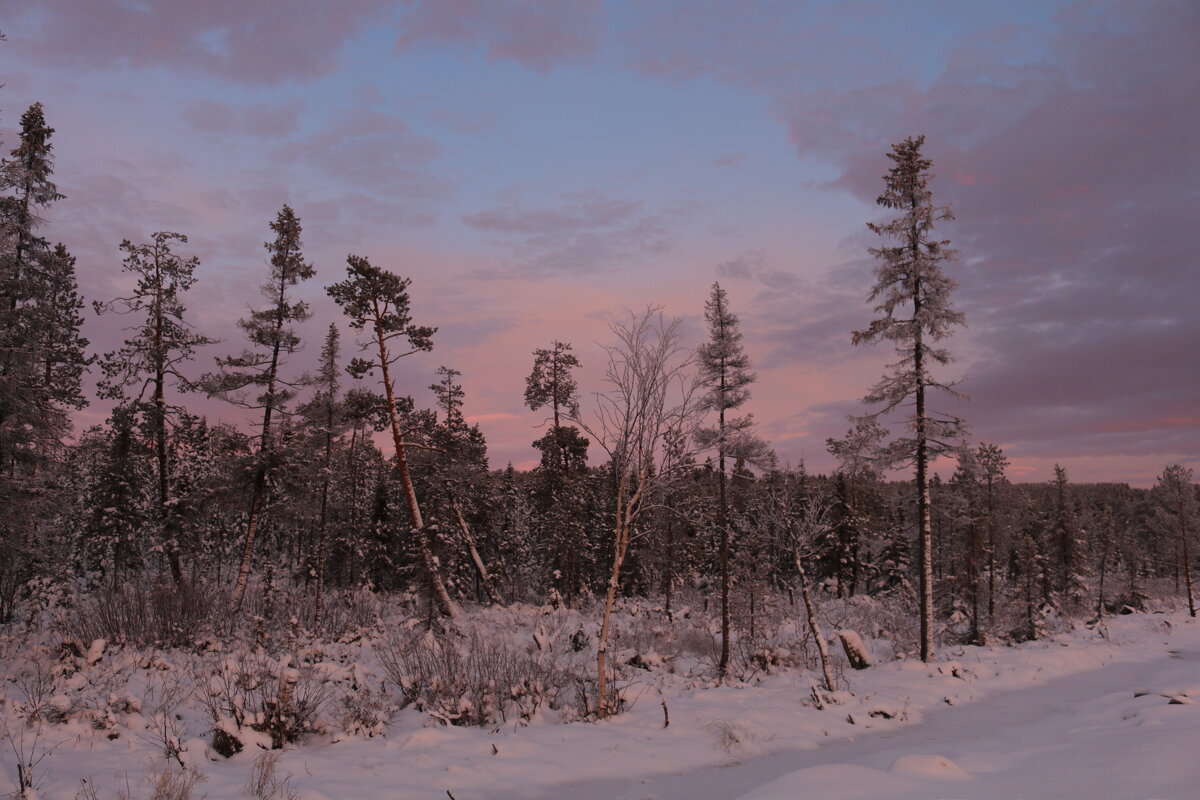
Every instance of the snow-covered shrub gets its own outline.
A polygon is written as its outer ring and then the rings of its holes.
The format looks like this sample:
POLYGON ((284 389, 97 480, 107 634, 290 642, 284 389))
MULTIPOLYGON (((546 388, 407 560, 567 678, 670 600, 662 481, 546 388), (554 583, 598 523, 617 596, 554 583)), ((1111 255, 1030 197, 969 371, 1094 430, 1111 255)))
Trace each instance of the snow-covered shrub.
POLYGON ((375 691, 365 683, 339 697, 339 715, 340 729, 345 733, 352 736, 359 735, 369 737, 383 734, 393 709, 383 691, 375 691))
POLYGON ((133 665, 126 662, 101 662, 95 657, 90 665, 88 656, 75 656, 76 648, 53 649, 42 645, 31 645, 23 654, 12 659, 6 681, 8 685, 4 692, 16 714, 29 726, 40 723, 63 724, 74 721, 83 721, 95 730, 107 732, 112 739, 119 735, 119 728, 128 717, 140 713, 140 702, 125 691, 133 665))
POLYGON ((432 632, 417 629, 393 630, 376 644, 378 656, 391 681, 399 688, 403 704, 412 706, 449 725, 492 725, 515 719, 529 721, 544 704, 555 708, 561 691, 572 677, 559 668, 551 654, 527 651, 501 638, 491 637, 472 628, 465 634, 432 632))
POLYGON ((210 621, 214 617, 219 601, 217 594, 208 587, 198 584, 132 581, 119 587, 100 590, 88 595, 73 607, 59 612, 55 621, 55 629, 67 639, 82 642, 91 642, 98 639, 145 648, 156 647, 193 648, 211 628, 210 621))
POLYGON ((203 660, 193 674, 195 691, 208 712, 213 725, 212 746, 220 755, 230 756, 251 742, 267 749, 277 749, 307 733, 319 730, 322 711, 330 696, 330 686, 312 665, 300 664, 294 666, 290 654, 275 659, 262 651, 245 651, 203 660))
POLYGON ((60 692, 66 675, 74 671, 72 667, 63 663, 62 659, 48 647, 34 644, 22 655, 14 655, 8 666, 8 673, 5 678, 10 687, 3 693, 9 697, 17 714, 29 724, 48 718, 54 711, 54 699, 60 692))

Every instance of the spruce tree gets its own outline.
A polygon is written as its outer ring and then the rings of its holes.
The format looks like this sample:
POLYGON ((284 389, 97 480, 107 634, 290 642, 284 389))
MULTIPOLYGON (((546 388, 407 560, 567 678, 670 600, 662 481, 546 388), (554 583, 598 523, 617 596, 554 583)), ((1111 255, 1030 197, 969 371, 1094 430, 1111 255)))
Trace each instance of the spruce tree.
POLYGON ((344 415, 340 397, 340 334, 335 324, 330 324, 321 350, 320 363, 315 382, 317 388, 315 396, 302 409, 309 423, 318 433, 320 440, 321 464, 321 481, 317 527, 317 545, 312 569, 315 580, 315 621, 318 626, 322 620, 328 556, 328 538, 330 515, 330 494, 332 483, 334 443, 341 431, 344 415))
POLYGON ((1051 537, 1057 558, 1058 585, 1059 603, 1066 612, 1072 610, 1083 600, 1085 592, 1081 537, 1077 522, 1066 469, 1056 463, 1054 470, 1055 515, 1052 525, 1051 537))
POLYGON ((738 317, 730 311, 726 292, 715 282, 705 308, 705 316, 709 329, 709 339, 697 349, 697 362, 705 390, 702 409, 718 414, 716 424, 697 430, 697 443, 702 447, 716 449, 718 460, 718 531, 720 542, 721 613, 721 653, 718 666, 719 677, 723 679, 727 675, 730 653, 730 621, 729 598, 730 568, 730 523, 726 464, 727 458, 757 460, 765 455, 766 447, 752 435, 753 419, 751 415, 736 417, 730 415, 742 406, 750 397, 749 387, 757 378, 749 369, 749 359, 743 349, 738 317))
POLYGON ((79 374, 89 361, 82 353, 87 343, 79 335, 79 303, 74 284, 74 261, 64 249, 51 249, 47 241, 37 233, 47 209, 63 196, 53 181, 53 129, 47 125, 41 103, 35 103, 22 115, 19 145, 0 166, 0 311, 0 471, 8 475, 33 468, 46 441, 53 437, 47 430, 53 423, 54 412, 64 404, 78 407, 83 402, 79 392, 79 374), (70 361, 71 368, 59 369, 60 364, 70 361))
POLYGON ((892 444, 895 457, 914 465, 920 566, 920 657, 927 662, 934 657, 932 538, 929 484, 930 459, 952 450, 963 426, 957 417, 932 411, 926 403, 929 389, 953 393, 952 384, 942 382, 931 373, 931 366, 948 364, 952 360, 948 351, 937 344, 965 322, 963 314, 952 307, 949 299, 957 284, 944 273, 943 267, 956 261, 956 254, 947 241, 933 238, 934 225, 954 218, 949 206, 935 206, 930 185, 932 161, 921 154, 924 136, 906 138, 887 154, 895 165, 883 179, 885 187, 876 204, 901 213, 885 223, 868 223, 869 230, 891 243, 869 251, 878 261, 875 272, 876 282, 868 298, 879 316, 864 330, 853 332, 853 344, 868 344, 886 340, 894 343, 899 357, 886 376, 869 391, 863 402, 883 406, 868 416, 879 418, 910 402, 913 408, 906 419, 911 433, 892 444))

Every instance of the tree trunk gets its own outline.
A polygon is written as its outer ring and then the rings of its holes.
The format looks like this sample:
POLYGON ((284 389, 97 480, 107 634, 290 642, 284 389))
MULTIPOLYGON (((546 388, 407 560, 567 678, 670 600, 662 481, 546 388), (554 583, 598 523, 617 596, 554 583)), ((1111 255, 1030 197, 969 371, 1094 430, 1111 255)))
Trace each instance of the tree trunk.
POLYGON ((495 589, 487 569, 477 549, 474 537, 465 518, 460 505, 455 497, 451 494, 451 501, 463 536, 483 588, 491 603, 495 605, 501 605, 501 600, 495 589))
MULTIPOLYGON (((1183 561, 1183 571, 1185 578, 1189 615, 1194 618, 1197 616, 1195 599, 1193 587, 1192 569, 1188 536, 1185 502, 1181 495, 1180 514, 1180 532, 1183 561)), ((1188 486, 1189 492, 1192 487, 1188 486)))
POLYGON ((411 526, 415 535, 433 598, 440 612, 451 619, 458 619, 460 615, 457 605, 449 596, 422 516, 409 471, 389 367, 389 356, 384 332, 377 327, 376 334, 387 408, 399 474, 409 513, 411 526))
POLYGON ((794 556, 795 565, 798 573, 802 598, 805 609, 807 624, 816 644, 821 665, 826 689, 832 692, 837 690, 836 683, 832 673, 828 647, 816 616, 807 585, 806 573, 803 567, 802 560, 797 552, 794 556))
POLYGON ((994 625, 995 609, 995 567, 996 545, 996 531, 994 503, 994 492, 993 479, 989 474, 987 487, 988 497, 987 502, 988 524, 988 616, 989 626, 994 625))
POLYGON ((328 504, 331 479, 334 405, 333 390, 331 390, 327 400, 325 442, 322 473, 322 482, 318 532, 317 551, 315 567, 316 578, 315 597, 315 622, 318 627, 322 620, 325 573, 327 554, 328 504))
MULTIPOLYGON (((723 406, 719 413, 719 506, 721 591, 721 649, 718 670, 719 679, 723 681, 727 676, 730 657, 729 564, 729 533, 727 499, 725 445, 724 439, 725 431, 725 411, 723 406)), ((722 401, 724 400, 725 382, 724 370, 722 370, 721 381, 722 401)))
POLYGON ((158 470, 158 498, 161 532, 164 547, 173 581, 176 586, 182 585, 183 578, 178 549, 177 530, 171 519, 173 513, 170 502, 170 492, 165 393, 165 362, 162 299, 163 288, 159 252, 156 244, 155 257, 155 282, 156 292, 154 304, 155 373, 153 398, 155 419, 155 447, 158 470))
POLYGON ((612 570, 606 591, 602 621, 597 640, 597 718, 606 719, 614 711, 609 706, 607 664, 607 650, 610 633, 611 619, 619 584, 619 575, 624 556, 624 544, 627 533, 622 531, 623 525, 618 522, 612 570))
MULTIPOLYGON (((930 662, 934 657, 933 616, 932 528, 928 476, 928 446, 927 441, 922 341, 918 327, 915 345, 914 366, 917 375, 916 396, 916 477, 918 500, 920 577, 920 655, 923 662, 930 662)), ((915 304, 914 316, 919 315, 921 306, 919 296, 915 304)))

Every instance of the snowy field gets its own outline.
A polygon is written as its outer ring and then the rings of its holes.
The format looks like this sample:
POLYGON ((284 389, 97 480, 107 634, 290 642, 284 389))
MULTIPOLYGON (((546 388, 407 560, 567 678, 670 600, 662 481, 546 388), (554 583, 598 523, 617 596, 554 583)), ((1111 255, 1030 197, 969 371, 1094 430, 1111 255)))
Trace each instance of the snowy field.
MULTIPOLYGON (((339 800, 397 798, 628 800, 805 798, 809 800, 971 798, 1001 800, 1056 798, 1196 800, 1200 795, 1200 624, 1177 612, 1111 618, 1104 629, 1084 628, 1015 647, 947 647, 931 665, 875 652, 881 663, 862 671, 843 670, 844 690, 833 694, 814 692, 818 673, 790 668, 720 687, 679 670, 645 669, 624 687, 630 708, 605 723, 564 722, 561 713, 542 709, 527 721, 483 727, 453 727, 409 706, 372 731, 344 725, 272 752, 247 739, 245 749, 228 759, 211 752, 212 725, 193 696, 162 702, 171 672, 184 670, 168 656, 115 649, 81 653, 74 674, 37 678, 28 668, 36 660, 7 641, 0 796, 19 796, 15 765, 20 755, 33 764, 38 799, 189 797, 181 786, 173 795, 162 784, 181 781, 180 762, 198 776, 191 798, 264 797, 339 800), (26 725, 30 686, 43 679, 45 713, 38 725, 26 725), (181 735, 173 769, 163 752, 173 730, 181 735), (153 711, 170 706, 173 723, 153 711)), ((342 673, 329 672, 330 681, 367 681, 377 666, 361 651, 362 664, 341 652, 342 673)))

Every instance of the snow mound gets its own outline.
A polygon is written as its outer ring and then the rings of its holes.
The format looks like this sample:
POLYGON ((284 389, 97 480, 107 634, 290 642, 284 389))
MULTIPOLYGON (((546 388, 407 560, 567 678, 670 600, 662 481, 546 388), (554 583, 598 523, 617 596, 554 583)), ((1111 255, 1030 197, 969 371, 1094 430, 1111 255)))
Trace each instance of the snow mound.
POLYGON ((934 755, 905 755, 897 758, 889 769, 891 773, 917 778, 964 779, 970 779, 970 775, 950 760, 942 756, 934 755))

